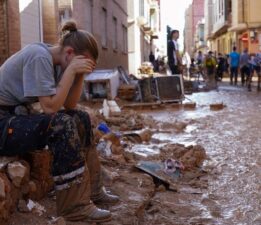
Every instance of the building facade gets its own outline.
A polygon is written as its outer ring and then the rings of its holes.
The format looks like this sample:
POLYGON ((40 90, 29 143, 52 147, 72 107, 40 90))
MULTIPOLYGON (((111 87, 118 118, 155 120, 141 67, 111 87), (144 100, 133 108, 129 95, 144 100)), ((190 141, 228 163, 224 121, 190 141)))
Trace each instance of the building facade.
POLYGON ((248 49, 250 53, 255 53, 261 50, 261 16, 260 11, 261 5, 261 1, 257 0, 206 0, 205 7, 209 10, 206 13, 206 20, 213 20, 213 27, 209 26, 206 30, 206 36, 208 39, 208 44, 209 48, 218 53, 227 54, 232 51, 232 47, 236 46, 239 52, 241 52, 245 49, 248 49))
POLYGON ((154 52, 156 49, 156 43, 154 40, 158 38, 158 33, 160 29, 160 17, 159 13, 160 1, 156 0, 140 0, 138 1, 128 0, 128 32, 129 38, 128 42, 129 50, 129 73, 136 74, 142 62, 149 61, 149 57, 150 51, 154 52))
POLYGON ((35 42, 39 42, 46 41, 49 43, 56 43, 58 36, 57 32, 58 24, 57 25, 58 17, 58 9, 56 0, 52 1, 34 0, 16 0, 12 1, 4 0, 0 2, 0 31, 1 35, 0 44, 0 65, 10 56, 19 50, 27 44, 35 42), (56 20, 52 19, 56 18, 56 20), (45 21, 46 23, 42 22, 45 21))
POLYGON ((127 10, 127 0, 79 0, 58 0, 59 16, 59 23, 61 27, 63 22, 71 18, 75 20, 80 28, 91 32, 95 37, 98 43, 99 49, 99 60, 96 68, 105 69, 112 69, 118 66, 123 66, 127 71, 128 67, 128 27, 127 21, 128 17, 127 10))
POLYGON ((19 1, 11 1, 3 0, 1 1, 0 2, 0 53, 0 65, 10 56, 20 49, 21 48, 20 27, 19 5, 19 1))
POLYGON ((191 5, 186 9, 185 14, 185 20, 184 37, 184 48, 185 52, 187 52, 191 57, 192 55, 194 50, 194 46, 193 29, 192 31, 193 24, 192 9, 192 5, 191 5))
POLYGON ((243 51, 246 47, 250 53, 255 53, 261 50, 261 16, 260 12, 261 6, 261 1, 257 0, 232 0, 232 11, 233 13, 231 26, 229 30, 232 34, 233 40, 233 44, 237 46, 239 51, 243 51))
POLYGON ((201 31, 202 29, 202 22, 200 22, 204 16, 204 0, 193 0, 191 5, 190 5, 186 11, 185 16, 185 26, 184 30, 185 30, 184 42, 186 51, 191 55, 189 56, 193 56, 196 51, 197 51, 196 42, 198 43, 196 31, 200 29, 201 31), (200 28, 197 28, 199 24, 200 28))

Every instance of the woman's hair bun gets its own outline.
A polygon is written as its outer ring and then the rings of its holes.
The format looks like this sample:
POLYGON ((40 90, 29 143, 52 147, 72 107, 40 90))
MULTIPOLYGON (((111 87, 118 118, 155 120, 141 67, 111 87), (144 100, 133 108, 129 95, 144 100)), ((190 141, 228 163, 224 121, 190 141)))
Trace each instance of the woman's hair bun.
POLYGON ((66 31, 73 32, 77 31, 77 26, 76 22, 72 20, 69 20, 65 22, 62 27, 61 30, 62 33, 65 33, 66 31))

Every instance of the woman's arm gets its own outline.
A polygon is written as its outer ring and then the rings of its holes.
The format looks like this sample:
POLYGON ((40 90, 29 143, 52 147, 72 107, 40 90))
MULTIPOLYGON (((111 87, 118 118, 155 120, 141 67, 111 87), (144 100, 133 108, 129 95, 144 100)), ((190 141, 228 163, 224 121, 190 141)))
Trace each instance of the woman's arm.
POLYGON ((72 86, 69 92, 65 101, 64 107, 67 109, 72 109, 76 107, 77 103, 79 100, 82 93, 83 86, 84 80, 84 74, 81 74, 76 76, 72 86))
MULTIPOLYGON (((83 76, 82 74, 88 73, 92 72, 94 67, 94 63, 92 60, 88 59, 87 60, 85 56, 77 56, 73 58, 73 59, 64 72, 64 73, 56 89, 56 94, 52 96, 43 96, 39 97, 39 101, 44 112, 48 114, 56 113, 63 106, 64 106, 66 100, 71 89, 75 89, 74 87, 72 88, 74 81, 77 85, 75 86, 78 87, 78 82, 81 83, 83 78, 84 77, 75 79, 79 74, 79 76, 83 76)), ((73 96, 75 95, 76 97, 71 97, 74 99, 77 97, 78 93, 79 89, 78 91, 77 89, 76 94, 71 95, 73 96)), ((72 104, 71 100, 69 104, 72 104)))

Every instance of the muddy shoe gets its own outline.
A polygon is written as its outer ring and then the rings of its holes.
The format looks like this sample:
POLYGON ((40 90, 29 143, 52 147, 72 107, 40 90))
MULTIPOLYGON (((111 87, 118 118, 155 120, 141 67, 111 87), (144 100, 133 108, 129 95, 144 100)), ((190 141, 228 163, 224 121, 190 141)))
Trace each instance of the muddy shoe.
POLYGON ((119 202, 119 198, 118 196, 107 193, 104 189, 102 192, 97 198, 93 199, 93 201, 95 204, 99 204, 100 206, 100 204, 111 205, 115 204, 119 202))
POLYGON ((110 211, 97 208, 96 206, 94 210, 92 211, 94 212, 89 213, 87 217, 84 219, 83 220, 83 221, 88 222, 98 222, 96 223, 106 222, 111 220, 111 215, 110 211))

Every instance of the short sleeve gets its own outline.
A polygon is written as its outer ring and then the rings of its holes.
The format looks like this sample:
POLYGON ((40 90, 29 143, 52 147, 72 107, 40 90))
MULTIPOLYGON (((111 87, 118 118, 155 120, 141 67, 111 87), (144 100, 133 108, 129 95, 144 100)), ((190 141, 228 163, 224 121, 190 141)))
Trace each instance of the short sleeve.
POLYGON ((34 59, 31 63, 25 66, 23 70, 23 81, 24 93, 24 97, 31 97, 46 96, 50 96, 56 94, 56 89, 55 85, 54 72, 53 66, 49 59, 44 57, 39 57, 34 59))

